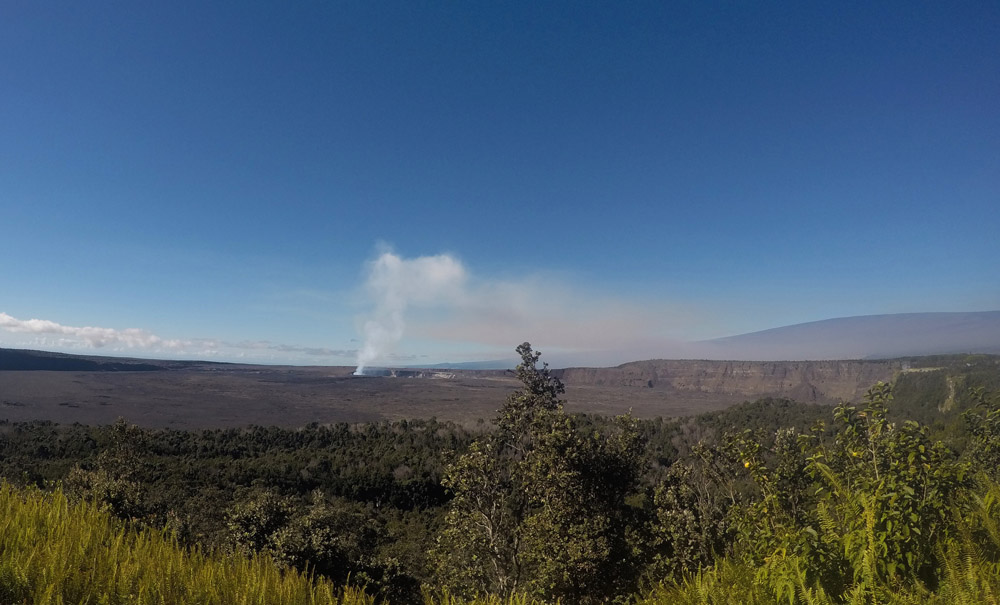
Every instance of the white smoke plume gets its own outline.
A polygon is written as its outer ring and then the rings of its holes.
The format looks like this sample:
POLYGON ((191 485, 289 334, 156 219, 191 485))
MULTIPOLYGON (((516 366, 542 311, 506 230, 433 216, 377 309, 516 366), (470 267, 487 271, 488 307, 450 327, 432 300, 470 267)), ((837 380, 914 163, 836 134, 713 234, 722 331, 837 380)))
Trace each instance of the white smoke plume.
POLYGON ((682 330, 685 324, 695 325, 696 311, 662 301, 639 301, 598 294, 570 286, 553 275, 527 274, 513 280, 473 274, 455 257, 445 254, 406 259, 388 250, 367 264, 365 288, 374 308, 361 325, 364 344, 358 351, 356 374, 363 374, 366 367, 380 362, 389 363, 401 359, 394 349, 407 337, 435 350, 434 354, 449 361, 489 359, 508 354, 514 345, 527 339, 551 353, 574 356, 574 363, 581 363, 584 354, 596 359, 626 359, 622 355, 595 357, 600 352, 627 351, 652 357, 661 356, 677 341, 668 332, 682 330))
POLYGON ((446 254, 405 259, 390 251, 386 251, 368 265, 368 272, 365 287, 374 304, 374 308, 363 326, 364 343, 358 353, 356 375, 362 375, 367 366, 389 355, 402 338, 405 330, 405 315, 408 308, 415 305, 425 306, 454 301, 462 297, 463 285, 466 279, 466 272, 460 261, 446 254))

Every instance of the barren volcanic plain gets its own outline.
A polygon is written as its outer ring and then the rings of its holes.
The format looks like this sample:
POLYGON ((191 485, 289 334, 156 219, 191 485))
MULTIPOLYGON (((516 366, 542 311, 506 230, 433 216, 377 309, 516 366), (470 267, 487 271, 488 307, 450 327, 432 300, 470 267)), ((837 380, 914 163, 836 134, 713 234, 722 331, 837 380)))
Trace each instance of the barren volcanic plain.
MULTIPOLYGON (((430 417, 467 424, 493 417, 507 395, 519 385, 511 372, 492 370, 396 370, 393 376, 355 377, 351 367, 252 366, 248 365, 84 357, 38 352, 0 350, 0 418, 11 421, 46 420, 63 423, 108 424, 121 417, 140 426, 191 429, 255 425, 302 426, 309 423, 360 422, 430 417)), ((566 411, 612 415, 630 411, 638 417, 683 416, 713 410, 765 396, 788 397, 801 401, 827 404, 856 399, 877 380, 889 380, 906 365, 901 361, 735 362, 656 360, 630 363, 612 368, 573 368, 554 371, 566 383, 566 411)))

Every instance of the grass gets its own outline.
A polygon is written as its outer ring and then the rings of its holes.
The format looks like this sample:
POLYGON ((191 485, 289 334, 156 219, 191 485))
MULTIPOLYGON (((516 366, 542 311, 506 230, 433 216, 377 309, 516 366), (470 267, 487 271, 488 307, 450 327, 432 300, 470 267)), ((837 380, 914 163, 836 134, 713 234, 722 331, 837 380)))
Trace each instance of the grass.
POLYGON ((20 490, 0 482, 0 604, 161 605, 318 605, 322 604, 371 605, 375 600, 358 588, 334 586, 331 582, 281 568, 265 557, 228 556, 181 548, 171 536, 155 530, 130 528, 88 502, 70 504, 61 492, 46 493, 36 489, 20 490))
POLYGON ((726 559, 677 583, 664 582, 635 601, 635 605, 951 605, 997 605, 1000 601, 1000 566, 993 557, 984 556, 982 541, 968 535, 942 546, 943 579, 935 591, 921 585, 903 586, 891 584, 858 582, 838 597, 829 596, 820 588, 806 584, 804 569, 792 557, 789 562, 791 574, 781 577, 770 576, 759 568, 726 559))

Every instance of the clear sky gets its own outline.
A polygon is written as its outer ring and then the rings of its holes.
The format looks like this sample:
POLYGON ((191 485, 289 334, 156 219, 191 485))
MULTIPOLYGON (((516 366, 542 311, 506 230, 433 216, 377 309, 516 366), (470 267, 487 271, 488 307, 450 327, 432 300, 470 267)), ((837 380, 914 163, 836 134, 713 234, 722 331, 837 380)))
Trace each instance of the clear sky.
POLYGON ((711 338, 831 317, 902 312, 1000 309, 1000 2, 337 2, 58 2, 12 0, 0 4, 0 345, 121 354, 319 364, 409 363, 506 357, 525 339, 543 350, 633 349, 647 357, 672 341, 711 338))

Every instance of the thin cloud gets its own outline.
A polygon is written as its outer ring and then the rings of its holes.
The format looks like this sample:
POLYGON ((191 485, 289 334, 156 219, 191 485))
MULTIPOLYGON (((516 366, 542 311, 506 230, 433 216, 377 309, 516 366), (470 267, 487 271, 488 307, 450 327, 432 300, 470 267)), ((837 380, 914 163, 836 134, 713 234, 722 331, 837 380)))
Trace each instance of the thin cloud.
POLYGON ((49 320, 35 319, 21 320, 0 311, 0 328, 10 332, 39 335, 56 335, 66 344, 92 348, 180 349, 191 344, 191 341, 172 340, 164 339, 145 330, 135 328, 121 329, 88 326, 80 327, 63 325, 49 320))
POLYGON ((13 333, 33 336, 31 345, 67 349, 99 349, 115 351, 131 350, 146 353, 167 353, 173 355, 218 358, 254 358, 271 359, 278 357, 301 356, 345 361, 357 355, 357 349, 340 350, 321 347, 310 347, 284 344, 267 341, 252 341, 230 342, 206 338, 186 339, 165 339, 146 330, 134 328, 122 329, 88 326, 81 327, 64 325, 50 320, 38 319, 22 320, 0 311, 0 329, 13 333))

